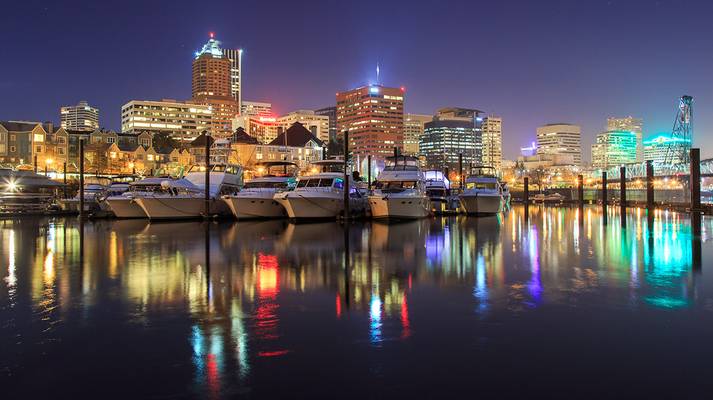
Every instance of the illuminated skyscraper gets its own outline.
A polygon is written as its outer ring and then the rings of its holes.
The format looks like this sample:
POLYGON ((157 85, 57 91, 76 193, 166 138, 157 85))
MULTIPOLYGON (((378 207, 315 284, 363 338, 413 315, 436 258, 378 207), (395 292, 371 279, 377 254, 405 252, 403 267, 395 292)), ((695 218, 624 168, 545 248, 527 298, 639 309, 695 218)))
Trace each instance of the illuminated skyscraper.
POLYGON ((636 137, 636 158, 635 162, 644 162, 643 123, 642 119, 630 116, 623 118, 618 118, 610 117, 607 121, 607 131, 627 131, 635 133, 636 137))
POLYGON ((494 116, 489 116, 484 118, 482 124, 482 165, 491 166, 499 170, 501 169, 502 165, 502 118, 494 116))
MULTIPOLYGON (((644 156, 645 160, 651 160, 655 163, 666 163, 666 160, 669 148, 672 144, 688 146, 690 147, 690 141, 686 141, 685 139, 674 137, 670 134, 662 134, 648 139, 643 142, 644 148, 644 156)), ((678 164, 684 162, 678 158, 676 158, 670 161, 674 164, 678 164)))
POLYGON ((195 56, 193 63, 192 98, 195 103, 206 105, 211 107, 213 117, 211 127, 212 133, 219 137, 230 137, 232 133, 232 120, 238 113, 238 103, 232 93, 231 66, 231 60, 224 55, 219 41, 215 40, 212 33, 210 39, 195 56))
POLYGON ((570 156, 572 159, 572 165, 581 166, 582 159, 581 140, 581 128, 577 125, 562 123, 556 123, 554 124, 548 124, 537 128, 537 154, 544 154, 564 156, 570 156))
POLYGON ((242 85, 242 56, 243 52, 242 49, 222 49, 223 56, 229 59, 231 64, 230 72, 231 90, 231 94, 238 104, 236 109, 240 110, 242 105, 242 93, 241 89, 242 85))
POLYGON ((605 169, 618 166, 624 164, 636 162, 637 135, 631 131, 606 131, 597 135, 596 139, 596 143, 592 145, 592 165, 596 168, 605 169))
POLYGON ((296 110, 278 118, 277 117, 278 130, 278 134, 281 134, 292 126, 295 122, 299 122, 302 126, 311 132, 312 134, 323 142, 329 142, 329 116, 317 115, 313 110, 296 110))
POLYGON ((178 141, 189 142, 198 137, 204 131, 211 128, 212 112, 209 106, 176 101, 176 100, 165 99, 160 101, 152 101, 132 100, 122 106, 121 117, 121 126, 122 132, 135 133, 146 131, 167 133, 178 141))
POLYGON ((353 155, 363 157, 370 155, 382 159, 393 154, 393 147, 403 150, 403 127, 404 89, 392 88, 376 85, 370 85, 357 88, 349 91, 337 93, 336 97, 337 107, 337 136, 342 135, 345 130, 349 130, 349 146, 353 155))
POLYGON ((266 102, 242 101, 240 112, 241 116, 272 116, 272 104, 266 102))
POLYGON ((99 109, 92 107, 85 101, 81 101, 75 106, 65 106, 60 108, 60 121, 61 127, 68 130, 83 131, 93 131, 99 128, 99 109))
POLYGON ((315 110, 315 114, 318 115, 327 116, 329 119, 329 141, 336 140, 337 132, 337 122, 336 107, 326 107, 319 109, 315 110))
POLYGON ((482 119, 479 115, 483 112, 475 109, 454 108, 443 108, 438 111, 432 121, 424 123, 424 131, 419 144, 419 153, 425 157, 427 168, 432 169, 442 169, 447 167, 454 172, 458 166, 459 154, 463 155, 463 165, 465 170, 470 165, 480 165, 482 161, 482 144, 480 136, 482 119))
POLYGON ((419 141, 424 132, 424 123, 432 121, 433 117, 432 115, 413 114, 404 114, 404 140, 403 153, 409 155, 419 155, 419 141))

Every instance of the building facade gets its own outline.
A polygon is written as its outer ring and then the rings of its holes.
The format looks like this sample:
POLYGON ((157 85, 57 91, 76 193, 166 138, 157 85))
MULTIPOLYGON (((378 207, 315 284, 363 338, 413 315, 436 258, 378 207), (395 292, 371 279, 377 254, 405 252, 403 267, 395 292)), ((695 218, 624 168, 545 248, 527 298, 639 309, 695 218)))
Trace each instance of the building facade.
POLYGON ((246 101, 242 101, 240 112, 240 116, 272 116, 272 107, 271 103, 264 102, 246 101))
POLYGON ((575 166, 581 166, 582 160, 581 137, 581 128, 577 125, 562 123, 556 123, 554 124, 548 124, 537 128, 537 154, 546 154, 553 155, 558 154, 563 155, 571 155, 575 166))
POLYGON ((424 131, 419 144, 419 152, 425 159, 426 167, 430 169, 441 169, 448 168, 452 171, 457 170, 459 162, 459 155, 462 155, 464 169, 471 165, 482 165, 482 143, 479 138, 482 119, 479 115, 481 111, 473 109, 455 108, 445 108, 438 110, 432 121, 424 123, 424 131))
POLYGON ((315 111, 307 110, 297 110, 280 117, 276 121, 278 126, 277 129, 278 135, 285 131, 296 122, 300 123, 316 137, 323 142, 328 142, 330 137, 329 122, 329 116, 317 115, 315 111))
POLYGON ((230 60, 230 78, 231 94, 237 103, 237 109, 241 111, 242 99, 242 92, 241 88, 242 82, 242 56, 243 52, 242 49, 222 49, 223 56, 230 60))
MULTIPOLYGON (((655 163, 665 163, 670 146, 686 146, 690 148, 691 144, 690 142, 678 137, 673 137, 669 134, 662 134, 648 139, 643 142, 644 146, 644 156, 645 160, 651 160, 655 163)), ((685 161, 680 159, 680 156, 674 156, 673 160, 668 160, 673 164, 683 163, 685 161)), ((674 154, 679 154, 679 152, 675 152, 674 154)))
POLYGON ((204 131, 211 128, 213 112, 209 105, 195 104, 166 99, 159 101, 152 101, 132 100, 122 106, 121 117, 121 128, 122 132, 138 134, 143 131, 160 132, 166 133, 175 139, 184 142, 190 142, 204 131))
POLYGON ((340 137, 345 130, 349 130, 349 148, 355 157, 365 157, 369 155, 382 159, 393 154, 394 147, 403 150, 403 128, 404 90, 397 88, 391 88, 379 85, 369 85, 336 94, 337 109, 337 136, 340 137))
POLYGON ((637 160, 637 134, 631 131, 614 131, 601 132, 597 135, 595 144, 592 145, 592 165, 594 168, 605 169, 630 163, 635 163, 637 160))
POLYGON ((424 132, 424 123, 432 121, 433 117, 432 115, 414 114, 409 113, 404 115, 404 137, 403 154, 415 156, 419 154, 419 141, 424 132))
POLYGON ((502 167, 502 118, 494 116, 489 116, 482 119, 482 165, 491 166, 499 171, 502 167))
POLYGON ((619 118, 611 117, 607 119, 607 131, 624 131, 633 132, 636 136, 636 162, 644 162, 643 129, 643 120, 639 118, 630 117, 619 118))
POLYGON ((192 65, 192 102, 211 107, 212 112, 211 131, 217 137, 229 137, 232 133, 232 120, 239 113, 238 103, 233 96, 232 87, 232 61, 224 55, 219 42, 211 36, 209 40, 200 51, 196 53, 192 65))
POLYGON ((60 126, 66 129, 74 130, 91 131, 99 128, 99 109, 92 107, 85 101, 81 101, 75 106, 65 106, 60 108, 60 126))
POLYGON ((245 115, 234 118, 232 125, 234 131, 240 128, 244 129, 247 134, 255 138, 261 143, 268 143, 275 139, 278 135, 278 131, 279 125, 276 118, 272 116, 253 116, 245 115))
POLYGON ((314 111, 316 115, 327 116, 329 119, 329 141, 333 141, 336 140, 337 134, 337 118, 336 107, 326 107, 314 111))

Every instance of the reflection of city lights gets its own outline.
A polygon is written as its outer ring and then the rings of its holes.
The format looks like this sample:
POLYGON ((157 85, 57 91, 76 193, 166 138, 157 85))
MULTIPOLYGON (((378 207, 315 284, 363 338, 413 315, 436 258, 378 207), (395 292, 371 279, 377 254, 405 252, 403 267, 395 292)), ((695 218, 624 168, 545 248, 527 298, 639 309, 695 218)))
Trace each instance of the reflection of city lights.
POLYGON ((375 344, 382 341, 382 322, 381 317, 382 309, 382 303, 379 297, 378 293, 372 293, 370 304, 370 341, 375 344))

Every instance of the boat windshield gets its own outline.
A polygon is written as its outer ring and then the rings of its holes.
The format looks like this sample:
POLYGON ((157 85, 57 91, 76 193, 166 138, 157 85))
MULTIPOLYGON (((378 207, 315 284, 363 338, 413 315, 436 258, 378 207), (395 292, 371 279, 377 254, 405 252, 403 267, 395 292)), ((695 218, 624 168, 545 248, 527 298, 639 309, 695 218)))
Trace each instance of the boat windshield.
POLYGON ((282 182, 249 182, 244 185, 244 189, 251 189, 266 188, 283 189, 288 186, 288 181, 282 182))
MULTIPOLYGON (((302 179, 298 181, 297 186, 298 188, 305 187, 331 187, 334 181, 334 178, 313 178, 311 179, 302 179)), ((337 180, 341 182, 343 180, 339 179, 337 180)))
POLYGON ((410 157, 402 157, 400 156, 395 159, 392 157, 387 158, 385 167, 384 171, 402 170, 409 171, 415 171, 419 169, 418 160, 410 157))
POLYGON ((376 183, 376 188, 384 190, 393 189, 413 189, 417 187, 417 181, 382 181, 376 183))
POLYGON ((496 190, 497 188, 497 182, 467 182, 466 185, 466 189, 483 189, 496 190))

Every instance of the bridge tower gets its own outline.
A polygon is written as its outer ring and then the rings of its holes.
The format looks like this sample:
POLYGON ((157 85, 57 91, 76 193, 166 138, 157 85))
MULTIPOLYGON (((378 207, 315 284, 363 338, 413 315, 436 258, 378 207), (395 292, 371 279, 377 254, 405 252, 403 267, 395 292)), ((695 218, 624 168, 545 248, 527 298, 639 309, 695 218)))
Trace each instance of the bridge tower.
POLYGON ((692 144, 693 124, 692 118, 693 114, 692 103, 692 96, 684 95, 679 100, 679 104, 678 109, 666 155, 665 162, 667 165, 680 164, 687 164, 691 161, 689 152, 692 144))

